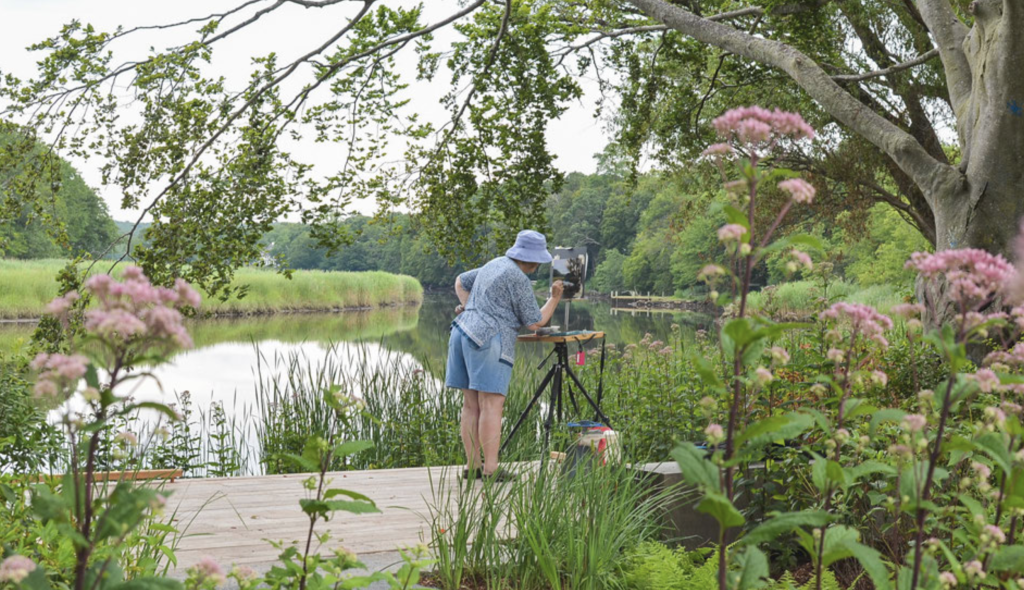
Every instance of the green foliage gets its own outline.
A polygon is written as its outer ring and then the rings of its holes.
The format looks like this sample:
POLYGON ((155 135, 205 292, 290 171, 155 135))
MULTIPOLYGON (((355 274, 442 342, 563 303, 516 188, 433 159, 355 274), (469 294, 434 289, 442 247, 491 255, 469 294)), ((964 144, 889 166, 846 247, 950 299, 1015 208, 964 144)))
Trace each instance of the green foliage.
MULTIPOLYGON (((786 572, 783 576, 768 586, 768 590, 817 590, 816 580, 812 579, 802 585, 798 585, 791 572, 786 572)), ((836 579, 834 574, 830 570, 826 570, 821 581, 821 590, 845 590, 836 579)))
MULTIPOLYGON (((657 536, 659 513, 680 494, 677 489, 654 494, 627 464, 604 465, 579 463, 573 472, 567 472, 554 463, 544 463, 539 470, 524 470, 513 482, 497 485, 486 482, 481 486, 457 486, 447 479, 460 474, 448 472, 433 484, 433 499, 430 503, 431 537, 437 556, 436 578, 444 590, 456 590, 473 580, 490 588, 513 587, 525 590, 546 590, 553 587, 592 590, 618 587, 627 555, 657 536)), ((528 453, 515 456, 535 456, 536 446, 528 453)))
POLYGON ((592 285, 598 292, 607 293, 615 291, 621 291, 626 288, 625 277, 623 271, 623 267, 627 257, 617 250, 611 250, 606 252, 604 260, 597 267, 593 279, 592 285))
POLYGON ((886 205, 879 204, 872 207, 869 213, 866 236, 859 240, 846 240, 849 245, 847 252, 849 262, 845 270, 847 277, 863 286, 885 285, 912 286, 914 272, 903 266, 913 252, 927 252, 933 249, 920 232, 910 225, 894 210, 886 205))
POLYGON ((277 224, 263 239, 269 256, 290 268, 329 271, 378 271, 399 272, 414 277, 425 286, 451 288, 456 276, 466 268, 460 264, 450 265, 430 243, 426 234, 417 226, 416 218, 403 214, 395 214, 385 224, 363 216, 353 215, 337 225, 339 230, 348 236, 349 243, 334 252, 318 246, 309 226, 286 223, 277 224))
POLYGON ((0 127, 0 178, 6 188, 0 190, 0 257, 31 259, 86 255, 101 256, 117 235, 117 228, 108 213, 106 204, 83 180, 75 168, 40 145, 31 146, 33 139, 14 131, 5 131, 0 127), (46 170, 29 171, 33 165, 46 166, 46 170))
POLYGON ((648 541, 631 550, 624 560, 622 568, 622 581, 627 590, 706 590, 717 586, 717 553, 713 553, 705 559, 697 552, 690 552, 681 547, 672 549, 657 541, 648 541))
POLYGON ((32 393, 32 384, 27 378, 27 367, 24 359, 18 357, 10 358, 0 355, 0 473, 24 473, 38 470, 45 465, 46 459, 57 454, 60 447, 60 432, 46 422, 45 408, 41 408, 32 393))

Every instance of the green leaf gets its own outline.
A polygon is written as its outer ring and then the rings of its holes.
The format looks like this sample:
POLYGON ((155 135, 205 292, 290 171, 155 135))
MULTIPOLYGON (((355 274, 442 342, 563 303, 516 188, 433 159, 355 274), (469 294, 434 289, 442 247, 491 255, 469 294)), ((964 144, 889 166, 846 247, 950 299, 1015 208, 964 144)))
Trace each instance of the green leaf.
POLYGON ((869 434, 873 436, 881 423, 889 421, 892 422, 900 422, 907 414, 905 411, 893 408, 887 408, 875 412, 869 424, 869 434))
POLYGON ((992 432, 984 435, 978 438, 974 441, 975 446, 983 451, 1002 469, 1004 473, 1010 473, 1011 469, 1012 459, 1008 450, 1007 445, 1001 434, 992 432))
POLYGON ((1001 547, 993 554, 990 568, 993 571, 1008 572, 1019 574, 1024 571, 1024 546, 1020 545, 1007 545, 1001 547))
POLYGON ((987 513, 980 502, 973 498, 965 494, 959 494, 958 496, 961 503, 968 509, 972 516, 984 515, 987 513))
POLYGON ((331 499, 343 494, 355 500, 361 500, 373 503, 372 499, 362 494, 348 490, 336 488, 330 488, 324 494, 324 499, 331 499))
POLYGON ((745 521, 744 517, 726 497, 720 493, 708 491, 697 506, 697 511, 707 514, 715 518, 722 527, 726 529, 741 526, 745 521))
POLYGON ((329 511, 344 511, 357 514, 376 513, 381 512, 374 503, 362 501, 336 500, 331 500, 324 503, 329 511))
POLYGON ((98 391, 101 389, 98 371, 93 363, 89 363, 87 366, 84 378, 88 386, 93 388, 98 391))
POLYGON ((290 453, 284 453, 277 455, 278 458, 287 460, 296 466, 308 472, 319 472, 319 465, 315 462, 308 459, 308 458, 290 453))
POLYGON ((23 590, 51 590, 52 587, 46 574, 45 568, 40 564, 33 570, 21 581, 20 588, 23 590))
POLYGON ((837 525, 826 529, 824 543, 824 552, 822 558, 824 566, 827 567, 838 560, 847 558, 853 556, 848 546, 852 542, 856 542, 859 536, 858 532, 854 529, 843 525, 837 525))
POLYGON ((708 460, 704 452, 696 448, 692 443, 685 442, 680 444, 672 451, 671 455, 678 463, 682 477, 690 484, 703 487, 711 491, 720 491, 720 485, 719 474, 714 464, 708 460))
POLYGON ((326 502, 320 500, 306 498, 300 499, 299 504, 302 511, 308 515, 326 515, 329 509, 326 502))
MULTIPOLYGON (((748 216, 743 212, 737 208, 731 205, 724 205, 723 210, 729 223, 732 223, 740 225, 749 230, 749 223, 748 216)), ((744 235, 749 235, 749 232, 744 235)))
POLYGON ((850 483, 847 477, 847 474, 843 467, 837 462, 833 460, 828 460, 826 467, 826 474, 829 480, 833 483, 840 486, 845 489, 850 483))
POLYGON ((754 339, 754 331, 751 329, 749 321, 745 318, 736 318, 728 321, 722 330, 722 334, 728 336, 736 346, 742 347, 750 342, 754 339))
POLYGON ((353 455, 373 447, 374 443, 371 441, 360 440, 358 441, 349 441, 341 443, 335 447, 334 452, 338 457, 343 457, 353 455))
POLYGON ((747 443, 754 445, 780 440, 786 440, 796 437, 808 429, 813 425, 813 418, 805 414, 794 412, 781 416, 776 416, 754 422, 736 437, 735 443, 737 447, 747 443))
POLYGON ((752 367, 758 364, 762 356, 767 345, 767 339, 764 337, 757 337, 755 332, 755 339, 747 345, 743 352, 742 359, 743 366, 748 367, 752 367))
POLYGON ((847 400, 846 409, 846 419, 851 420, 860 416, 873 414, 877 412, 879 408, 867 403, 863 400, 858 398, 852 398, 847 400))
POLYGON ((830 522, 831 516, 826 512, 818 510, 807 510, 803 511, 777 514, 756 527, 737 542, 742 545, 757 544, 771 541, 782 535, 803 527, 822 527, 830 522))
POLYGON ((764 553, 754 546, 749 546, 735 557, 735 561, 739 569, 739 580, 736 586, 737 590, 751 590, 764 587, 769 574, 769 570, 767 558, 764 553))
POLYGON ((691 361, 695 369, 705 384, 711 387, 718 388, 723 387, 719 374, 717 366, 710 359, 695 355, 691 355, 691 361))
POLYGON ((889 575, 888 569, 879 552, 872 548, 864 545, 856 541, 850 541, 846 543, 850 554, 858 560, 873 583, 876 590, 892 590, 892 585, 889 575))
POLYGON ((877 461, 871 460, 867 460, 853 467, 849 470, 853 483, 867 476, 877 473, 882 473, 888 475, 895 475, 896 469, 891 465, 877 461))
POLYGON ((811 451, 811 454, 813 458, 811 467, 812 481, 819 492, 823 494, 827 492, 828 480, 826 469, 827 469, 827 461, 819 455, 811 451))
POLYGON ((168 406, 164 404, 156 402, 138 402, 140 403, 127 404, 115 415, 122 416, 128 415, 138 409, 152 409, 164 415, 172 421, 178 421, 180 417, 177 412, 172 409, 168 406))

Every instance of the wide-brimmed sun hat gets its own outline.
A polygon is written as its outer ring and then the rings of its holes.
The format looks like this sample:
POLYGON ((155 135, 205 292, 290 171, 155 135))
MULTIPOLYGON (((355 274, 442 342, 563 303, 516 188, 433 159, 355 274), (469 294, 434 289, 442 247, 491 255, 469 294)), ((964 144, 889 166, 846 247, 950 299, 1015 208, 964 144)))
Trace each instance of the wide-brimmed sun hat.
POLYGON ((506 251, 506 256, 519 261, 542 264, 551 262, 552 256, 547 249, 546 239, 544 235, 536 231, 530 230, 523 230, 518 233, 515 245, 506 251))

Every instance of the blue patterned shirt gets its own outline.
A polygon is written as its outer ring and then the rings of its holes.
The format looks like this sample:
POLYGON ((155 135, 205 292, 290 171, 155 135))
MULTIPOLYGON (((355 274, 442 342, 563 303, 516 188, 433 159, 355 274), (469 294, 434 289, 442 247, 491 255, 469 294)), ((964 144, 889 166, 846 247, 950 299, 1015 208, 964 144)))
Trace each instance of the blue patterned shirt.
POLYGON ((464 310, 455 320, 454 324, 477 345, 482 346, 496 335, 500 335, 501 345, 501 361, 512 366, 514 359, 516 338, 521 327, 532 325, 541 321, 542 315, 529 278, 512 259, 504 256, 493 259, 480 268, 461 273, 459 279, 463 288, 470 293, 464 310))

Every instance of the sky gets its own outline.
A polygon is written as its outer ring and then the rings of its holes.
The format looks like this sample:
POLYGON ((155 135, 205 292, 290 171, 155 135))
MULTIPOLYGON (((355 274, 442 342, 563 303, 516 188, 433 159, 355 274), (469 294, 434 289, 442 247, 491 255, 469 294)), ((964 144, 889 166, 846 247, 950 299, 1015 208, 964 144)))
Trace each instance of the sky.
MULTIPOLYGON (((119 25, 129 27, 174 22, 218 12, 237 5, 241 0, 176 0, 169 2, 150 0, 0 0, 0 71, 25 79, 33 76, 39 55, 24 48, 59 32, 61 26, 75 19, 92 24, 100 31, 112 31, 119 25)), ((321 44, 357 9, 356 3, 343 3, 328 9, 306 9, 299 6, 285 6, 273 15, 273 21, 260 22, 216 46, 210 72, 225 75, 230 83, 235 79, 240 87, 248 77, 251 56, 277 50, 282 61, 302 54, 321 44)), ((548 132, 549 149, 556 157, 556 165, 564 172, 593 172, 595 168, 594 154, 600 152, 607 142, 603 121, 595 120, 596 81, 583 79, 584 97, 571 105, 561 118, 551 123, 548 132)), ((408 76, 411 86, 407 91, 412 107, 426 120, 443 123, 447 116, 437 100, 448 90, 446 70, 442 69, 434 83, 417 82, 408 76)), ((178 43, 183 37, 182 32, 146 31, 127 38, 115 48, 115 59, 145 55, 150 47, 161 48, 178 43)), ((85 179, 105 200, 115 220, 134 220, 139 213, 121 209, 118 188, 101 186, 99 161, 92 159, 84 161, 71 160, 85 179)), ((345 154, 340 146, 305 143, 292 148, 296 158, 326 167, 345 154)), ((425 22, 434 22, 457 10, 460 4, 454 0, 430 0, 425 3, 425 22)), ((374 203, 356 203, 355 209, 366 214, 374 209, 374 203)), ((399 70, 411 72, 414 64, 410 58, 398 62, 399 70)), ((388 0, 388 5, 401 4, 411 6, 415 3, 407 0, 388 0)), ((438 34, 437 47, 442 46, 452 35, 438 34)), ((191 32, 197 27, 189 27, 180 31, 191 32)))

